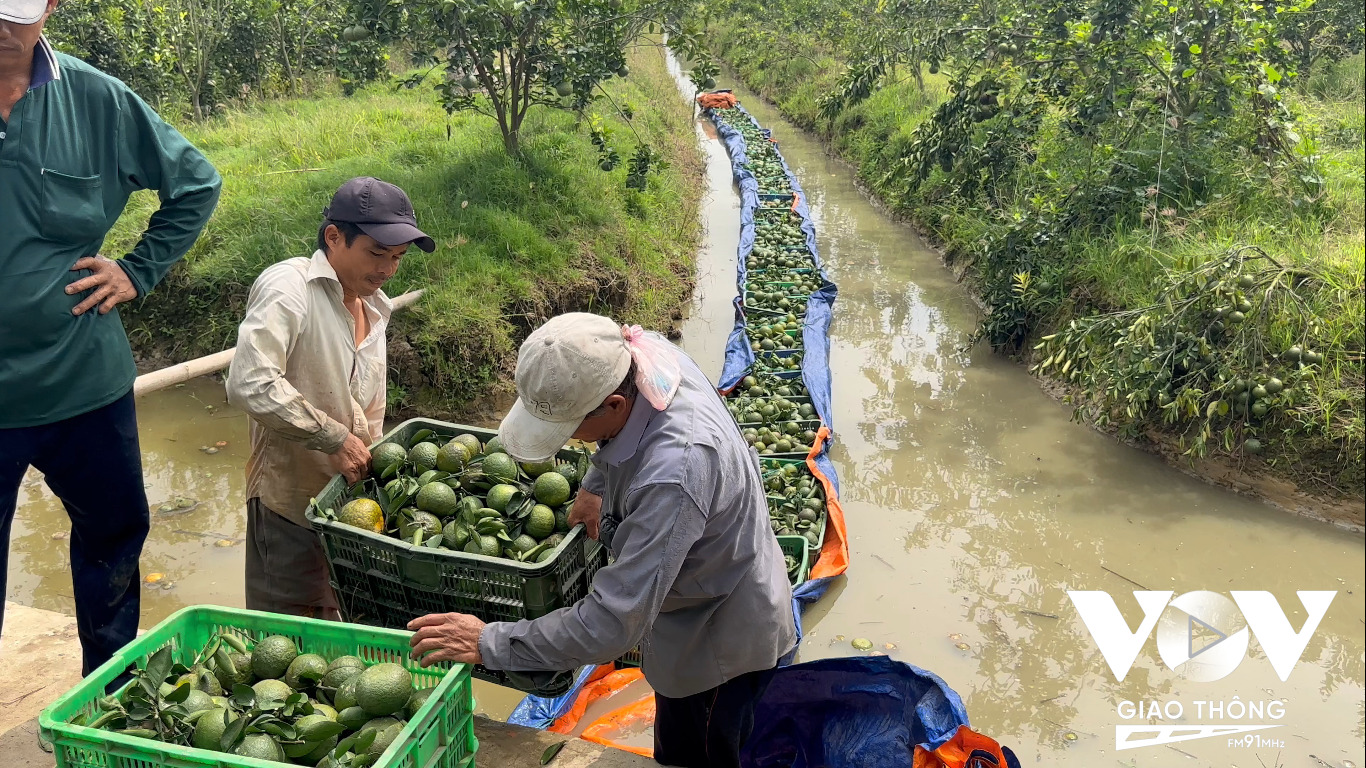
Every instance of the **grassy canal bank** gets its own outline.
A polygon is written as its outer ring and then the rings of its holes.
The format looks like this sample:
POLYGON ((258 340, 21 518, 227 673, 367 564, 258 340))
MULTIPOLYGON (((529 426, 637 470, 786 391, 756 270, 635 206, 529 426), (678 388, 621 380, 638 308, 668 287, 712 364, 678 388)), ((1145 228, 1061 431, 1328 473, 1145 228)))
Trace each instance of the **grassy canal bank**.
MULTIPOLYGON (((390 411, 395 417, 415 412, 430 417, 457 415, 508 381, 517 346, 528 330, 550 315, 573 310, 599 311, 649 327, 666 329, 678 316, 691 288, 703 172, 687 105, 679 99, 659 48, 640 46, 631 55, 631 77, 606 84, 613 101, 633 116, 630 125, 605 101, 596 106, 613 146, 626 156, 640 140, 651 143, 669 163, 642 191, 625 188, 625 168, 602 172, 588 129, 567 112, 532 111, 520 160, 507 157, 495 122, 462 112, 447 118, 431 88, 397 89, 391 84, 375 83, 348 97, 338 93, 262 103, 181 127, 217 166, 225 180, 221 203, 198 243, 149 298, 123 312, 129 336, 146 367, 185 360, 233 346, 250 285, 262 269, 278 260, 312 253, 321 211, 341 180, 367 174, 401 185, 411 196, 421 225, 439 244, 435 254, 410 253, 386 290, 391 296, 422 287, 428 292, 417 306, 396 315, 390 335, 390 411)), ((127 252, 155 206, 154 195, 137 195, 103 246, 106 253, 127 252)))
MULTIPOLYGON (((1000 140, 1014 116, 986 117, 966 143, 947 147, 914 182, 929 122, 955 97, 947 75, 927 66, 918 81, 905 69, 884 74, 859 100, 834 98, 853 89, 839 49, 775 22, 764 29, 743 12, 713 25, 713 48, 744 84, 769 100, 794 124, 817 135, 833 153, 853 165, 863 186, 892 212, 913 222, 937 246, 957 276, 974 287, 986 311, 981 332, 998 349, 1030 366, 1054 393, 1077 406, 1077 417, 1158 451, 1210 477, 1241 476, 1227 483, 1246 490, 1246 478, 1274 477, 1330 504, 1360 503, 1363 481, 1363 205, 1362 55, 1322 64, 1301 88, 1282 90, 1322 187, 1313 197, 1296 197, 1288 171, 1209 151, 1203 199, 1167 208, 1121 202, 1103 227, 1088 225, 1074 211, 1097 177, 1090 164, 1117 155, 1116 147, 1075 136, 1061 110, 1044 110, 1016 146, 1000 140), (963 193, 973 185, 971 162, 983 162, 978 193, 963 193), (1005 152, 991 164, 969 153, 1005 152), (1220 334, 1207 333, 1217 318, 1220 334)), ((1130 156, 1176 167, 1174 144, 1133 147, 1130 156)), ((1029 96, 1002 83, 1001 98, 1018 104, 1029 96)))

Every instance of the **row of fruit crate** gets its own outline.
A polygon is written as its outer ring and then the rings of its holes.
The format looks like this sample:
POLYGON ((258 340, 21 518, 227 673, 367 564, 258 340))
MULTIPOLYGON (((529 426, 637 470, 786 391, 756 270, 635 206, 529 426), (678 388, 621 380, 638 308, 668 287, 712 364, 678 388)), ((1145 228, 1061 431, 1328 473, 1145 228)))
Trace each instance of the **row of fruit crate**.
POLYGON ((743 168, 754 176, 758 184, 757 206, 753 210, 754 242, 745 258, 738 282, 747 338, 756 358, 751 370, 727 396, 727 404, 748 442, 756 448, 762 459, 772 530, 780 538, 794 534, 807 542, 808 569, 813 565, 823 544, 827 520, 825 491, 805 463, 815 444, 821 422, 801 377, 806 354, 803 338, 808 298, 825 284, 809 246, 803 217, 796 211, 794 189, 776 144, 744 109, 713 110, 713 117, 739 132, 745 142, 743 168))

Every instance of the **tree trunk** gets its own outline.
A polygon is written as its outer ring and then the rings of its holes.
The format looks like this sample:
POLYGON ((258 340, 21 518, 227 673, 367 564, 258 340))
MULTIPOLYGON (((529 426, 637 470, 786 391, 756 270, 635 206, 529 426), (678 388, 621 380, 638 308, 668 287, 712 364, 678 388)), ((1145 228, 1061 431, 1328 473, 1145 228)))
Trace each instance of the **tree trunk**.
POLYGON ((519 153, 519 130, 504 126, 500 126, 503 128, 502 134, 506 153, 510 156, 516 157, 519 153))

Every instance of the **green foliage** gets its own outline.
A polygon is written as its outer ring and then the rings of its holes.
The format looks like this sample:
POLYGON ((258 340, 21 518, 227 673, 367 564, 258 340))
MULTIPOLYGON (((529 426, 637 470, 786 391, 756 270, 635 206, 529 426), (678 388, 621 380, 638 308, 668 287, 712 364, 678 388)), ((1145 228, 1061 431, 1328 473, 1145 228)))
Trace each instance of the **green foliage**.
POLYGON ((716 87, 716 78, 720 73, 719 67, 709 58, 695 63, 689 73, 690 79, 697 91, 708 91, 716 87))
MULTIPOLYGON (((1326 295, 1349 304, 1352 289, 1324 270, 1282 264, 1259 249, 1238 249, 1202 263, 1178 263, 1156 292, 1156 303, 1077 319, 1035 345, 1038 361, 1030 370, 1077 385, 1078 408, 1101 426, 1116 423, 1126 434, 1139 435, 1149 428, 1163 428, 1187 437, 1187 454, 1204 457, 1212 448, 1260 455, 1269 446, 1272 462, 1284 452, 1278 438, 1287 433, 1327 431, 1313 407, 1307 407, 1320 374, 1349 362, 1339 357, 1343 346, 1361 345, 1361 329, 1346 338, 1332 338, 1332 327, 1319 320, 1320 301, 1326 295)), ((1349 447, 1360 451, 1361 434, 1349 434, 1349 447)))
POLYGON ((384 75, 387 57, 382 47, 371 41, 352 42, 342 39, 348 7, 343 0, 64 0, 45 29, 57 47, 124 81, 145 99, 165 112, 180 112, 201 118, 253 98, 299 94, 306 82, 337 71, 348 90, 384 75))
MULTIPOLYGON (((518 154, 523 123, 534 106, 565 109, 583 114, 593 102, 607 97, 601 86, 615 77, 626 78, 630 71, 625 59, 627 46, 649 32, 667 32, 670 47, 684 55, 701 56, 698 33, 681 22, 688 7, 686 0, 649 3, 618 0, 405 0, 383 4, 371 1, 362 11, 366 28, 377 30, 381 39, 415 43, 425 52, 424 57, 445 73, 435 85, 447 113, 472 112, 496 119, 508 154, 518 154)), ((426 80, 427 73, 418 73, 404 83, 412 87, 426 80)))
MULTIPOLYGON (((1157 429, 1180 436, 1192 452, 1236 450, 1248 436, 1281 471, 1358 492, 1363 475, 1363 152, 1361 53, 1338 60, 1354 43, 1352 22, 1320 22, 1350 17, 1360 7, 1329 2, 1266 6, 1241 0, 1021 0, 965 6, 887 1, 848 6, 823 0, 778 0, 761 5, 737 0, 723 4, 711 35, 716 52, 797 124, 823 135, 892 209, 911 216, 945 247, 945 257, 970 278, 988 309, 979 332, 997 348, 1040 363, 1056 353, 1050 346, 1032 350, 1040 336, 1067 339, 1074 322, 1086 340, 1064 378, 1076 386, 1077 412, 1131 432, 1157 429), (1212 351, 1221 369, 1247 379, 1281 370, 1277 352, 1299 339, 1313 344, 1326 360, 1295 388, 1295 400, 1244 423, 1234 413, 1167 420, 1155 405, 1131 406, 1130 394, 1148 385, 1135 371, 1145 358, 1114 353, 1113 344, 1141 315, 1153 349, 1171 352, 1177 331, 1196 336, 1195 309, 1182 314, 1167 303, 1248 244, 1270 256, 1236 257, 1274 297, 1237 333, 1220 338, 1212 351), (1295 41, 1314 20, 1308 70, 1295 41), (1269 277, 1283 270, 1313 279, 1279 282, 1269 277)), ((1211 397, 1209 382, 1179 387, 1211 397)), ((1061 363, 1038 370, 1057 378, 1061 363)))

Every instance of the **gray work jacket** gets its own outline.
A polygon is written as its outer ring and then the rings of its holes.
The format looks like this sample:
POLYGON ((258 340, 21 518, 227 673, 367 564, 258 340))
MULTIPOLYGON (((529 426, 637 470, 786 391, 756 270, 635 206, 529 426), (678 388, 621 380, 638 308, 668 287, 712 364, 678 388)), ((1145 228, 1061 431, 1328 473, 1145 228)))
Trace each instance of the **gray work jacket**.
POLYGON ((586 664, 610 662, 641 644, 644 675, 656 692, 674 699, 702 692, 747 672, 771 668, 796 644, 791 592, 783 556, 770 527, 757 454, 748 446, 710 381, 680 350, 683 380, 669 408, 659 412, 638 395, 624 429, 596 452, 583 488, 603 496, 602 539, 616 559, 596 574, 590 594, 578 603, 533 621, 492 623, 485 628, 478 643, 485 666, 524 671, 567 670, 586 664))

